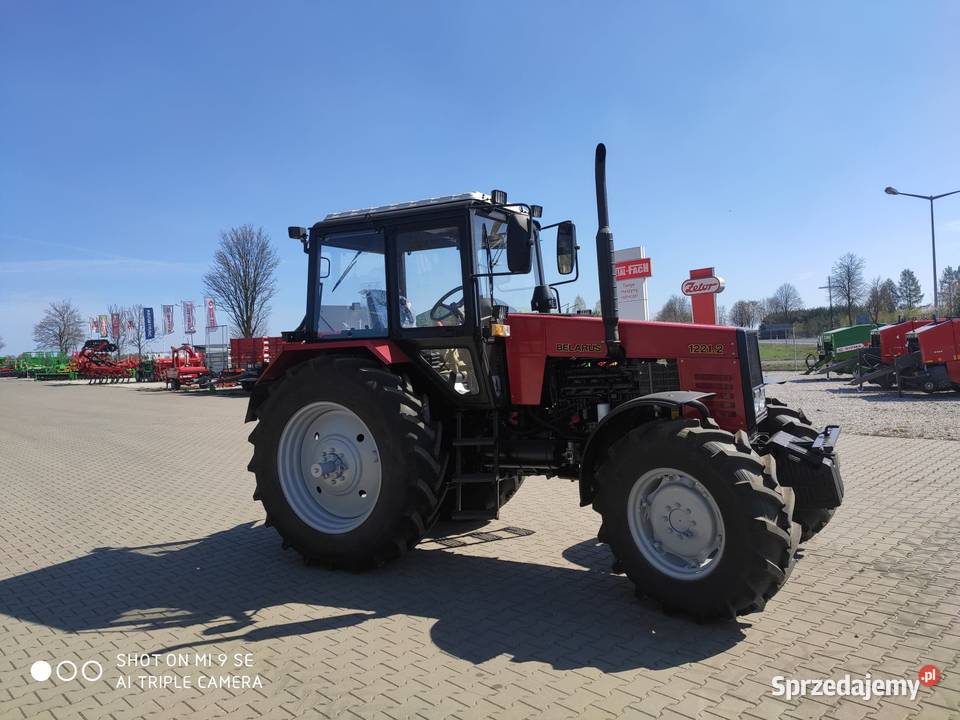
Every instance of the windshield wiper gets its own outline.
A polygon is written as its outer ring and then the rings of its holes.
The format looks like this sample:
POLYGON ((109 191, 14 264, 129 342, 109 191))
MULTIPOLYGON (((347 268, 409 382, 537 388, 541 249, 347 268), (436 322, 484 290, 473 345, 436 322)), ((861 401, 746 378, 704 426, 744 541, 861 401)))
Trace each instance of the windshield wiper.
POLYGON ((362 250, 358 250, 355 255, 339 277, 331 290, 331 293, 334 292, 357 262, 357 260, 362 252, 362 250))

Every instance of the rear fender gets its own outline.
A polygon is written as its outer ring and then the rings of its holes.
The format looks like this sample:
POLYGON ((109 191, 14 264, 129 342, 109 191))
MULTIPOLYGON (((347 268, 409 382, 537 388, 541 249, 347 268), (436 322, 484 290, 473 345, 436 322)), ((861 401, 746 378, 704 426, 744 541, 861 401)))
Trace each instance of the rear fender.
POLYGON ((672 417, 680 416, 686 407, 696 412, 705 420, 710 417, 709 411, 703 401, 714 394, 690 391, 670 391, 649 394, 632 399, 618 406, 600 421, 585 445, 580 465, 580 505, 585 506, 591 503, 596 492, 595 467, 603 455, 603 451, 613 442, 631 429, 639 425, 656 419, 660 411, 665 411, 672 417))
POLYGON ((269 394, 271 385, 282 378, 289 369, 318 356, 343 355, 367 355, 387 366, 410 362, 408 356, 393 342, 385 339, 299 344, 284 344, 280 353, 266 368, 253 388, 244 422, 249 422, 257 419, 256 410, 269 394))

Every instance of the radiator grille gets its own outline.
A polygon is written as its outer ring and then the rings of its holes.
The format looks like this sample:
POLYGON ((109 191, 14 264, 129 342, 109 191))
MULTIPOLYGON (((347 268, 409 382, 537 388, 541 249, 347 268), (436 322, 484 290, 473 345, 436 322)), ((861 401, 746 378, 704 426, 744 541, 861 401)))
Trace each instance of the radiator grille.
POLYGON ((705 401, 710 408, 712 414, 716 417, 737 418, 735 393, 736 385, 733 375, 721 373, 694 373, 693 378, 695 390, 707 393, 711 393, 715 395, 705 401))

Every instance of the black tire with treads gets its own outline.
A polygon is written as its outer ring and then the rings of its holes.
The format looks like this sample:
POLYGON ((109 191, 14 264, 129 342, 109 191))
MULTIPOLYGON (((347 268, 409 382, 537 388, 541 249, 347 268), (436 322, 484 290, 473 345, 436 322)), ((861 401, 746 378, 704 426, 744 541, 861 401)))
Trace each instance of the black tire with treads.
MULTIPOLYGON (((801 409, 789 407, 777 399, 767 398, 767 418, 763 421, 761 429, 770 434, 783 430, 799 437, 811 440, 816 439, 819 433, 810 423, 808 419, 801 409)), ((797 508, 793 514, 793 519, 801 526, 801 543, 807 542, 827 526, 836 512, 836 508, 797 508)))
POLYGON ((442 471, 440 427, 431 422, 427 404, 416 396, 407 381, 371 359, 356 356, 318 357, 291 368, 281 380, 271 386, 268 397, 254 410, 259 423, 248 439, 254 446, 254 456, 247 468, 256 475, 255 499, 263 503, 268 525, 272 525, 282 538, 284 547, 293 547, 306 559, 337 567, 359 569, 379 565, 396 558, 416 546, 436 517, 442 471), (336 402, 352 411, 367 425, 374 437, 380 457, 381 487, 374 510, 361 525, 345 533, 323 533, 304 523, 287 502, 278 476, 277 453, 281 435, 289 419, 302 407, 316 401, 336 402))
POLYGON ((772 459, 764 460, 751 449, 745 433, 735 435, 719 429, 714 422, 683 419, 671 421, 655 421, 632 429, 609 446, 596 474, 598 489, 593 508, 603 516, 600 538, 611 546, 617 568, 622 569, 636 586, 638 592, 660 602, 666 611, 686 613, 700 620, 727 618, 762 610, 769 599, 783 586, 793 569, 800 530, 790 519, 794 493, 782 490, 776 481, 772 459), (664 467, 679 470, 697 479, 710 492, 724 520, 725 545, 714 569, 707 575, 687 580, 672 579, 646 560, 633 537, 628 521, 628 497, 635 482, 648 470, 664 467))

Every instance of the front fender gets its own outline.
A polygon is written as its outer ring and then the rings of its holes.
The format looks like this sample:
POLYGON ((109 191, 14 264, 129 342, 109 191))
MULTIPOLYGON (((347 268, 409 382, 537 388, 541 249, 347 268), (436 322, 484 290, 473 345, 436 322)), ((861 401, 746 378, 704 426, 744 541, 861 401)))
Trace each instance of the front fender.
POLYGON ((684 407, 690 407, 697 411, 704 420, 710 417, 708 409, 702 400, 715 394, 691 391, 669 391, 649 394, 632 399, 619 405, 601 420, 588 439, 581 458, 579 484, 581 507, 591 503, 596 491, 596 485, 594 476, 595 466, 604 449, 630 429, 640 424, 656 419, 658 409, 669 411, 672 417, 678 416, 684 407))

